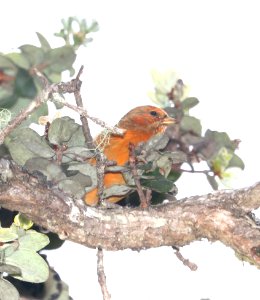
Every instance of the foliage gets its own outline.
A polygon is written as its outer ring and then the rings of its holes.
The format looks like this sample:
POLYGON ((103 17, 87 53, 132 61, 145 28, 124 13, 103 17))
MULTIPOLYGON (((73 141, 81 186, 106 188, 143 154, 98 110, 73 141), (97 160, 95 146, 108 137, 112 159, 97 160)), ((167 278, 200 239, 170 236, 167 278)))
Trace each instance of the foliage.
POLYGON ((172 169, 178 172, 188 171, 196 173, 195 167, 198 162, 205 161, 209 167, 203 171, 208 181, 213 189, 218 189, 218 179, 224 183, 226 179, 230 176, 229 169, 236 168, 244 169, 244 164, 240 157, 235 153, 239 144, 239 140, 231 140, 227 133, 209 130, 209 128, 203 135, 201 121, 195 117, 190 115, 190 109, 198 105, 199 101, 196 97, 187 97, 188 89, 174 71, 162 73, 154 71, 152 74, 155 86, 154 92, 150 93, 151 99, 166 110, 171 116, 177 119, 177 125, 168 129, 168 135, 171 139, 165 149, 168 150, 176 149, 186 154, 188 164, 191 169, 182 169, 183 165, 178 164, 172 165, 172 169))
MULTIPOLYGON (((40 85, 34 75, 35 68, 44 74, 51 83, 57 83, 61 81, 63 71, 69 71, 71 76, 74 74, 73 64, 76 58, 76 50, 82 45, 86 45, 92 40, 88 37, 90 33, 98 30, 98 26, 95 21, 88 26, 85 20, 79 20, 75 17, 71 17, 67 20, 62 20, 63 28, 56 36, 62 37, 65 41, 65 45, 56 48, 52 48, 47 40, 41 33, 37 33, 40 46, 26 44, 19 47, 19 52, 0 54, 0 106, 1 110, 8 109, 13 117, 22 109, 28 106, 31 101, 35 98, 40 89, 40 85), (75 23, 79 27, 75 32, 74 28, 75 23)), ((33 122, 37 122, 39 117, 48 113, 46 104, 43 104, 40 108, 33 113, 23 124, 24 127, 33 122)), ((6 117, 3 122, 1 117, 0 122, 0 128, 6 124, 6 117)))
MULTIPOLYGON (((24 281, 36 283, 47 281, 49 274, 49 267, 45 261, 37 252, 46 246, 50 242, 47 236, 41 233, 36 232, 35 230, 29 229, 33 224, 25 217, 19 214, 15 219, 15 221, 10 228, 6 228, 0 227, 0 254, 1 260, 0 273, 6 273, 10 276, 24 281)), ((0 291, 1 299, 19 299, 19 295, 14 286, 2 277, 0 280, 0 291)))
MULTIPOLYGON (((170 199, 177 194, 176 183, 183 172, 196 172, 196 165, 203 161, 207 163, 207 168, 202 172, 214 190, 218 188, 218 179, 224 181, 229 175, 228 171, 232 168, 244 168, 243 162, 235 152, 239 144, 239 140, 231 140, 227 133, 209 130, 203 132, 200 120, 190 114, 190 110, 200 102, 197 98, 188 96, 188 89, 174 71, 163 73, 153 71, 152 75, 155 85, 154 91, 150 93, 151 99, 158 105, 162 107, 173 117, 177 120, 177 124, 170 126, 164 135, 157 135, 146 143, 138 146, 135 150, 135 155, 137 160, 136 167, 142 188, 152 190, 153 194, 152 204, 158 204, 166 198, 170 199)), ((47 182, 78 198, 82 197, 86 191, 93 189, 97 184, 96 167, 86 161, 95 158, 95 149, 86 149, 82 127, 69 117, 57 118, 45 126, 45 135, 40 135, 28 127, 30 123, 37 122, 39 118, 47 115, 47 105, 44 104, 24 122, 21 127, 16 128, 5 140, 5 145, 14 161, 25 168, 30 173, 39 175, 47 182)), ((76 58, 76 52, 79 47, 90 42, 89 34, 96 31, 98 27, 97 22, 92 22, 89 26, 86 21, 75 18, 71 18, 62 21, 64 27, 55 35, 65 40, 65 45, 57 48, 52 48, 46 38, 41 33, 37 34, 41 46, 27 45, 19 46, 19 52, 4 54, 0 54, 0 128, 4 128, 13 116, 29 105, 39 92, 40 86, 33 74, 35 68, 42 72, 52 84, 61 81, 63 71, 68 70, 70 75, 74 74, 73 64, 76 58)), ((18 279, 33 282, 41 282, 46 280, 48 276, 48 265, 37 252, 48 244, 48 237, 29 228, 33 224, 23 216, 18 215, 10 228, 0 228, 0 248, 1 260, 0 273, 5 272, 18 279)), ((128 164, 124 166, 108 166, 106 172, 122 172, 127 185, 116 185, 104 190, 104 197, 115 195, 126 196, 136 190, 135 182, 132 170, 128 164)), ((18 299, 19 295, 11 283, 2 278, 0 282, 0 299, 18 299), (1 293, 4 288, 7 294, 1 293)))
MULTIPOLYGON (((40 70, 51 83, 60 83, 63 71, 69 71, 71 76, 74 74, 73 64, 76 58, 76 52, 81 45, 85 46, 92 40, 88 35, 98 30, 98 24, 94 20, 89 26, 85 20, 80 20, 74 17, 62 20, 63 28, 55 35, 64 39, 65 45, 53 49, 42 33, 37 33, 40 46, 26 44, 19 47, 17 52, 4 54, 0 52, 0 129, 4 128, 21 110, 27 107, 35 99, 41 88, 39 83, 34 74, 34 69, 40 70)), ((56 149, 51 148, 46 140, 27 126, 34 122, 38 123, 38 118, 48 114, 47 105, 45 102, 17 128, 6 138, 5 143, 12 158, 19 164, 25 166, 30 170, 36 170, 45 176, 48 181, 59 181, 59 186, 65 190, 69 189, 79 197, 83 194, 77 194, 82 184, 89 182, 89 177, 84 175, 71 176, 69 181, 56 161, 58 156, 56 149), (73 177, 77 183, 70 186, 73 177)), ((14 224, 8 228, 0 228, 0 242, 1 266, 0 273, 4 272, 18 279, 30 282, 44 282, 48 277, 48 267, 46 263, 37 252, 49 243, 48 236, 29 229, 32 223, 20 214, 15 217, 14 224)), ((60 124, 61 119, 53 122, 49 135, 51 142, 59 144, 69 141, 72 135, 71 143, 75 145, 74 141, 78 140, 76 147, 70 147, 68 151, 64 151, 62 162, 68 163, 75 157, 85 154, 86 148, 82 149, 84 138, 78 125, 73 121, 65 118, 67 122, 60 124), (57 131, 52 129, 57 127, 63 130, 61 136, 55 135, 57 131)), ((0 299, 19 299, 19 294, 12 284, 5 279, 0 279, 0 299)), ((63 244, 56 236, 51 238, 55 245, 63 244)), ((6 147, 0 146, 0 155, 6 154, 6 147)), ((50 249, 57 246, 50 245, 50 249)))

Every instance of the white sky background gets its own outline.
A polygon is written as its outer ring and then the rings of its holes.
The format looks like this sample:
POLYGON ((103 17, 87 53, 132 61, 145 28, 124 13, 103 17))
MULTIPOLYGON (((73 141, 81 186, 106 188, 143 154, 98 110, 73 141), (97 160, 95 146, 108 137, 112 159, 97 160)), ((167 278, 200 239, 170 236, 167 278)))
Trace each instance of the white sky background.
MULTIPOLYGON (((116 123, 125 112, 138 105, 151 104, 146 92, 152 89, 150 73, 151 69, 174 69, 191 88, 190 95, 199 97, 200 105, 192 110, 191 114, 201 119, 203 128, 228 132, 231 138, 238 138, 242 140, 238 154, 243 158, 246 168, 234 183, 232 187, 241 187, 248 186, 259 180, 258 174, 259 162, 259 120, 260 104, 258 83, 260 66, 260 50, 259 39, 260 23, 258 1, 123 1, 117 0, 105 1, 19 1, 9 0, 1 4, 0 16, 1 52, 10 51, 25 43, 37 43, 35 32, 39 31, 54 45, 59 45, 59 39, 52 36, 53 32, 60 30, 60 19, 75 15, 88 20, 95 19, 100 23, 100 31, 94 34, 94 42, 79 52, 76 69, 81 65, 85 66, 82 91, 87 109, 93 115, 99 117, 112 124, 116 123)), ((233 251, 218 243, 197 242, 182 249, 183 255, 198 265, 198 272, 192 272, 177 259, 170 248, 153 249, 139 253, 131 251, 105 252, 105 268, 108 286, 114 300, 168 299, 189 300, 209 299, 214 300, 237 299, 258 299, 260 271, 235 257, 233 251)), ((76 300, 90 299, 95 300, 102 299, 96 275, 96 252, 68 242, 61 249, 48 253, 51 263, 70 286, 71 296, 76 300)), ((203 176, 185 175, 178 185, 180 197, 196 194, 201 194, 212 191, 203 176)))

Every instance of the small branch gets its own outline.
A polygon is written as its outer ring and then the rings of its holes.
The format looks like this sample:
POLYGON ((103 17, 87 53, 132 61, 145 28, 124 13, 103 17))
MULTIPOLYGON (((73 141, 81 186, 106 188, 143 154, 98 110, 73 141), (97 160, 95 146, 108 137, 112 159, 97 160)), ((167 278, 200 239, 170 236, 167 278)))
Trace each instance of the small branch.
POLYGON ((0 145, 3 144, 4 140, 6 137, 8 135, 19 125, 31 114, 34 113, 32 112, 44 103, 44 102, 48 100, 49 94, 51 90, 48 88, 46 88, 31 102, 27 108, 22 110, 19 114, 12 119, 5 128, 1 130, 0 135, 0 145))
POLYGON ((113 134, 122 136, 124 134, 125 130, 117 127, 115 126, 111 126, 106 123, 100 119, 89 115, 87 111, 84 108, 73 105, 64 101, 64 99, 56 97, 55 97, 54 101, 60 103, 61 103, 65 106, 75 111, 80 115, 85 117, 91 120, 98 125, 106 129, 113 134))
MULTIPOLYGON (((86 144, 89 149, 93 149, 94 148, 94 144, 92 136, 90 131, 88 122, 87 117, 81 114, 80 117, 80 119, 82 123, 82 127, 85 138, 86 144)), ((80 92, 82 81, 81 83, 80 77, 83 71, 83 67, 82 65, 77 75, 75 80, 75 84, 77 87, 74 92, 74 95, 76 103, 78 107, 83 108, 83 104, 82 97, 80 92)))
POLYGON ((111 296, 108 291, 106 283, 106 278, 104 270, 103 259, 103 252, 102 248, 98 247, 97 254, 97 269, 98 281, 100 285, 104 300, 110 300, 111 298, 111 296))
POLYGON ((105 156, 102 152, 97 149, 96 150, 97 153, 96 158, 96 165, 97 181, 98 199, 99 199, 98 204, 101 204, 103 201, 104 181, 104 177, 106 165, 107 160, 105 156))
POLYGON ((195 263, 190 262, 189 260, 184 258, 181 253, 178 247, 173 247, 175 246, 171 247, 175 250, 175 254, 177 257, 183 264, 184 265, 189 267, 191 271, 196 271, 198 267, 195 263))
POLYGON ((177 170, 180 172, 193 173, 199 173, 207 175, 207 174, 212 173, 213 173, 212 170, 193 170, 195 169, 190 170, 182 169, 177 170))
POLYGON ((151 193, 147 193, 145 196, 145 194, 140 183, 140 179, 137 171, 136 164, 136 157, 134 152, 135 148, 133 144, 129 144, 129 163, 130 167, 134 180, 140 200, 140 207, 143 208, 147 208, 149 205, 151 198, 151 193))

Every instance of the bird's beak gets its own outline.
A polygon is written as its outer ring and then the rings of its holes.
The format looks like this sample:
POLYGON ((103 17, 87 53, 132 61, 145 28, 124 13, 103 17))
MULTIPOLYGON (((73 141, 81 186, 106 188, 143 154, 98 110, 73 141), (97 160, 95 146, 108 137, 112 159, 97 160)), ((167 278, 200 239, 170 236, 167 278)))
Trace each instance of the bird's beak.
POLYGON ((177 122, 176 119, 175 119, 171 117, 167 117, 163 119, 165 120, 162 121, 162 125, 166 125, 166 126, 174 124, 177 122))

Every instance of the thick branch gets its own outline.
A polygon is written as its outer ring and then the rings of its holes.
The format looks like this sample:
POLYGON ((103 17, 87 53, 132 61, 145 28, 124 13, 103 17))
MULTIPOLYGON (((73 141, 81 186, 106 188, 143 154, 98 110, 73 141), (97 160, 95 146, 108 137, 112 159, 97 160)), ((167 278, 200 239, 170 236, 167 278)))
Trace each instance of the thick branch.
POLYGON ((21 172, 18 168, 15 172, 15 176, 7 183, 0 183, 0 204, 5 208, 19 211, 25 214, 37 224, 57 233, 63 238, 91 247, 99 247, 109 250, 116 250, 129 248, 134 249, 142 249, 163 246, 182 246, 203 238, 213 241, 220 241, 235 250, 238 255, 260 267, 260 229, 249 215, 250 211, 260 206, 260 182, 249 188, 234 190, 224 190, 201 196, 195 196, 166 204, 146 209, 132 209, 128 208, 108 209, 96 208, 80 205, 69 196, 63 195, 61 191, 41 185, 37 180, 21 172))

